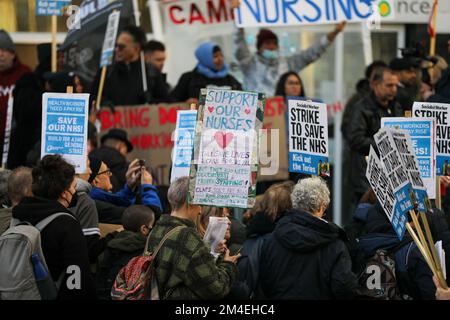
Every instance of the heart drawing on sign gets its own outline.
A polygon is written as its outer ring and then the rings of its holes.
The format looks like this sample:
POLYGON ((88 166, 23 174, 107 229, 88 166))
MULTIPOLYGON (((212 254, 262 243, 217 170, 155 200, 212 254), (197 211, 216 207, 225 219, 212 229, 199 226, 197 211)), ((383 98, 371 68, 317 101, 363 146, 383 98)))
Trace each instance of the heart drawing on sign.
POLYGON ((225 149, 233 139, 234 137, 233 133, 227 133, 219 131, 217 132, 216 132, 214 136, 217 143, 222 149, 225 149))
POLYGON ((250 114, 251 110, 249 109, 245 109, 244 111, 247 115, 250 114))
POLYGON ((212 106, 208 107, 208 110, 211 114, 214 110, 214 107, 210 107, 212 106))

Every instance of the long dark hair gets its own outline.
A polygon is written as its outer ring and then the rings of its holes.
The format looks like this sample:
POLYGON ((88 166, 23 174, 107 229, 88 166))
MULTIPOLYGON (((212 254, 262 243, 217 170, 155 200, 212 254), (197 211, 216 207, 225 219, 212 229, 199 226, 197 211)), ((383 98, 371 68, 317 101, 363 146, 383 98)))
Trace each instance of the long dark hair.
POLYGON ((295 72, 291 71, 284 73, 280 78, 277 84, 276 89, 275 96, 281 96, 285 97, 286 96, 285 91, 285 84, 289 76, 293 75, 298 78, 299 82, 300 80, 301 88, 300 97, 304 97, 306 96, 304 87, 303 82, 299 75, 295 72))

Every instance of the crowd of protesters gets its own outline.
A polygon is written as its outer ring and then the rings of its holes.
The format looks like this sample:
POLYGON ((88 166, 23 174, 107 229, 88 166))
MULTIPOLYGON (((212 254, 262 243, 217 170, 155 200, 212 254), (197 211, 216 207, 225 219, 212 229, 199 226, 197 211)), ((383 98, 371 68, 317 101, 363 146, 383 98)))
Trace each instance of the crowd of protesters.
MULTIPOLYGON (((91 85, 85 83, 76 73, 64 71, 62 62, 57 73, 50 72, 50 45, 39 45, 39 64, 34 72, 19 61, 13 41, 4 30, 0 30, 0 124, 0 145, 3 146, 7 106, 10 94, 14 97, 11 139, 7 168, 0 172, 0 235, 19 222, 37 225, 55 214, 60 214, 41 231, 43 255, 52 279, 58 286, 58 299, 110 299, 117 275, 133 258, 155 250, 164 238, 164 244, 155 259, 155 276, 160 299, 374 299, 376 295, 364 285, 367 262, 384 249, 395 263, 395 276, 388 281, 394 290, 383 296, 392 299, 450 299, 450 293, 441 287, 408 233, 401 242, 369 187, 365 176, 367 155, 374 144, 373 135, 380 129, 382 117, 398 117, 411 110, 414 101, 450 102, 450 69, 443 58, 432 58, 433 72, 429 73, 422 60, 412 57, 397 58, 389 62, 376 61, 367 67, 365 77, 356 84, 356 92, 346 105, 342 128, 348 152, 349 185, 356 207, 351 224, 343 228, 327 220, 326 214, 331 198, 329 188, 323 178, 291 174, 289 180, 274 184, 257 197, 256 205, 244 214, 245 219, 240 222, 232 208, 205 207, 188 203, 189 177, 183 177, 174 181, 166 192, 154 184, 151 170, 137 159, 129 163, 127 156, 133 148, 124 130, 113 129, 103 136, 98 146, 96 127, 90 122, 87 173, 76 174, 73 166, 57 155, 40 156, 42 112, 42 93, 47 92, 65 92, 67 86, 73 86, 76 93, 90 93, 92 106, 97 99, 100 71, 91 85), (211 254, 211 248, 202 240, 211 217, 229 218, 229 225, 224 239, 214 250, 220 254, 218 258, 211 254), (80 289, 70 289, 65 284, 69 276, 67 268, 74 265, 80 267, 80 289), (116 231, 101 235, 101 224, 117 225, 116 231)), ((318 60, 345 26, 342 22, 309 49, 287 57, 279 57, 278 36, 269 29, 261 29, 258 35, 255 54, 247 47, 244 29, 235 29, 236 58, 245 78, 242 84, 231 74, 220 46, 212 42, 201 43, 195 52, 197 63, 194 69, 183 74, 175 86, 168 84, 163 70, 166 57, 164 44, 153 40, 148 42, 142 28, 128 26, 120 31, 116 43, 114 64, 108 67, 101 106, 128 105, 164 102, 198 103, 200 89, 209 87, 257 91, 272 96, 305 96, 305 86, 298 73, 308 65, 318 60), (146 91, 142 82, 141 51, 145 56, 146 91)), ((443 198, 443 210, 433 208, 428 217, 434 240, 443 240, 443 247, 450 249, 450 192, 443 198)), ((0 281, 0 299, 8 298, 4 283, 0 281)), ((443 178, 444 187, 450 187, 450 179, 443 178)))

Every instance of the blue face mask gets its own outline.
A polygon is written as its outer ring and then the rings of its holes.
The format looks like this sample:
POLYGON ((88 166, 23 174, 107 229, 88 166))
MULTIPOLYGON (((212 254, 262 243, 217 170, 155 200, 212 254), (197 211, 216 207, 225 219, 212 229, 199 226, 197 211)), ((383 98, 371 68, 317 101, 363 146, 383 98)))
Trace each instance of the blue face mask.
POLYGON ((274 60, 279 58, 279 52, 276 50, 270 50, 264 49, 261 54, 262 56, 263 57, 270 60, 274 60))

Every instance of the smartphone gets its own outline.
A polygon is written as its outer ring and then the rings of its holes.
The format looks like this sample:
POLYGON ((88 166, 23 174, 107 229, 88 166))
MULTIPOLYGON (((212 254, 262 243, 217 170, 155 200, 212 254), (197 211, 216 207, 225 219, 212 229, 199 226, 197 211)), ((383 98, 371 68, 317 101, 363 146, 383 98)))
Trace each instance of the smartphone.
POLYGON ((141 167, 145 167, 146 165, 146 164, 145 160, 140 159, 139 162, 139 166, 141 167))

